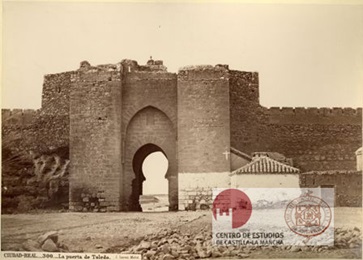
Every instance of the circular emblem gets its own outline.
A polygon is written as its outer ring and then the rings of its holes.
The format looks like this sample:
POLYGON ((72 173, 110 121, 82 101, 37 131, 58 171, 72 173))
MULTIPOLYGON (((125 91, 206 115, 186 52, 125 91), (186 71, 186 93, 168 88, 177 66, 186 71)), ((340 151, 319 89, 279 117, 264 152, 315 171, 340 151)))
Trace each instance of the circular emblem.
POLYGON ((232 215, 232 228, 238 228, 244 225, 249 219, 251 215, 252 211, 252 205, 250 200, 248 196, 243 192, 237 189, 226 189, 217 195, 213 202, 213 216, 218 221, 217 214, 222 215, 232 215))
POLYGON ((285 220, 289 228, 295 233, 302 236, 309 238, 323 233, 329 226, 331 222, 332 217, 332 213, 330 207, 325 201, 318 197, 310 195, 313 193, 308 191, 307 193, 291 201, 287 206, 285 212, 285 220))

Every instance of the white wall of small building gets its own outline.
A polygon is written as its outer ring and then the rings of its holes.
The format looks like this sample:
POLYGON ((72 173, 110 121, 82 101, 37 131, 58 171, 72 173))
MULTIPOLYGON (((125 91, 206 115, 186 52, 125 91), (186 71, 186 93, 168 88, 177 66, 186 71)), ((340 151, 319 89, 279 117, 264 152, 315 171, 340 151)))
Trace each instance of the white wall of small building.
POLYGON ((230 172, 207 172, 205 173, 179 173, 178 179, 179 199, 179 210, 183 210, 194 201, 197 203, 198 210, 200 204, 212 204, 212 192, 213 188, 229 188, 231 179, 230 178, 230 172))
POLYGON ((231 187, 234 188, 299 188, 299 174, 266 174, 268 173, 245 174, 233 174, 231 177, 231 187))

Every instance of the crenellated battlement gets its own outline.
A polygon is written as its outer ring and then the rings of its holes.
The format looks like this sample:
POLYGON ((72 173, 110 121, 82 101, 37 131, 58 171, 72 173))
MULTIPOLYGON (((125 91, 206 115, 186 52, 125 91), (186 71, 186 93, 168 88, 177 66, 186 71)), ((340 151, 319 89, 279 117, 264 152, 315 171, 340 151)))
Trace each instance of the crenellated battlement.
POLYGON ((3 125, 29 125, 34 123, 34 121, 38 118, 40 110, 26 109, 2 109, 2 121, 3 125))
POLYGON ((332 125, 361 125, 362 119, 362 108, 340 108, 336 107, 330 108, 323 107, 319 108, 315 107, 271 107, 269 108, 265 108, 265 114, 268 120, 267 122, 271 124, 284 125, 332 125))
POLYGON ((337 116, 343 115, 350 116, 348 115, 357 116, 362 116, 362 108, 345 108, 335 107, 331 108, 323 107, 319 108, 315 107, 269 107, 271 108, 266 108, 269 115, 319 115, 332 116, 339 115, 337 116))

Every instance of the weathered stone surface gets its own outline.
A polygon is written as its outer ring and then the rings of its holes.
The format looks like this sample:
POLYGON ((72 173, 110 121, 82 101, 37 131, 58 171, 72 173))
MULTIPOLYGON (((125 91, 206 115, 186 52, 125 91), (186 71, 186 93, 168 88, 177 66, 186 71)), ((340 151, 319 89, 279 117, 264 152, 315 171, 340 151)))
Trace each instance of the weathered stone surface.
POLYGON ((223 251, 222 256, 223 257, 229 257, 231 255, 231 251, 227 249, 228 250, 223 251))
POLYGON ((221 257, 223 255, 218 251, 213 251, 212 253, 212 257, 215 258, 221 257))
POLYGON ((155 255, 156 253, 156 251, 150 250, 149 250, 145 253, 145 257, 148 257, 149 258, 155 255))
POLYGON ((50 239, 55 243, 59 242, 58 241, 58 232, 56 231, 51 231, 46 233, 42 235, 41 234, 38 238, 37 241, 40 245, 44 245, 42 244, 48 239, 50 239))
POLYGON ((151 247, 151 243, 147 241, 142 241, 139 246, 139 249, 143 250, 144 249, 150 249, 151 247))
POLYGON ((210 256, 211 255, 207 254, 207 252, 202 249, 201 249, 197 251, 197 254, 199 258, 206 258, 210 256))
POLYGON ((22 244, 24 250, 27 251, 31 251, 36 252, 41 250, 41 245, 36 241, 32 240, 28 240, 22 244))
POLYGON ((301 248, 297 246, 292 246, 290 249, 291 252, 297 252, 301 251, 301 248))
POLYGON ((166 254, 170 252, 170 245, 168 244, 164 244, 162 247, 162 252, 166 254))
POLYGON ((52 239, 48 238, 43 244, 41 248, 42 248, 43 251, 50 252, 58 252, 59 250, 57 246, 52 239))
POLYGON ((167 255, 164 255, 162 259, 165 260, 171 260, 175 258, 171 255, 169 254, 165 254, 167 255))
POLYGON ((174 258, 178 258, 179 256, 179 252, 176 250, 172 250, 171 254, 174 258))

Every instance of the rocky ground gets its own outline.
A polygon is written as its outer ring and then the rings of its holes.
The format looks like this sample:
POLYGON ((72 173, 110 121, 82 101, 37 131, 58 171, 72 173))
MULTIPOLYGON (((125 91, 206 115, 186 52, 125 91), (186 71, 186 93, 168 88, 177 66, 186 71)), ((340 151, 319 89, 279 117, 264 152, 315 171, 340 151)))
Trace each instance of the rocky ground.
POLYGON ((227 258, 362 258, 361 250, 362 246, 361 219, 362 213, 361 209, 353 208, 338 208, 335 215, 335 245, 331 247, 324 246, 308 247, 289 246, 277 247, 214 247, 211 243, 212 232, 211 227, 211 214, 207 212, 179 212, 157 213, 55 213, 11 215, 2 215, 2 250, 8 250, 86 252, 129 253, 143 254, 145 259, 168 259, 227 258))
POLYGON ((336 229, 336 241, 337 245, 333 247, 323 246, 306 246, 302 247, 296 246, 248 246, 228 246, 230 247, 221 246, 217 247, 213 246, 211 241, 212 235, 211 231, 206 229, 202 229, 196 234, 188 232, 182 232, 177 229, 172 230, 168 229, 164 229, 156 234, 145 236, 141 242, 129 248, 120 248, 108 249, 107 252, 138 253, 142 253, 146 259, 187 259, 210 258, 267 258, 303 258, 318 258, 322 257, 327 258, 361 258, 361 231, 357 228, 353 229, 336 229))

